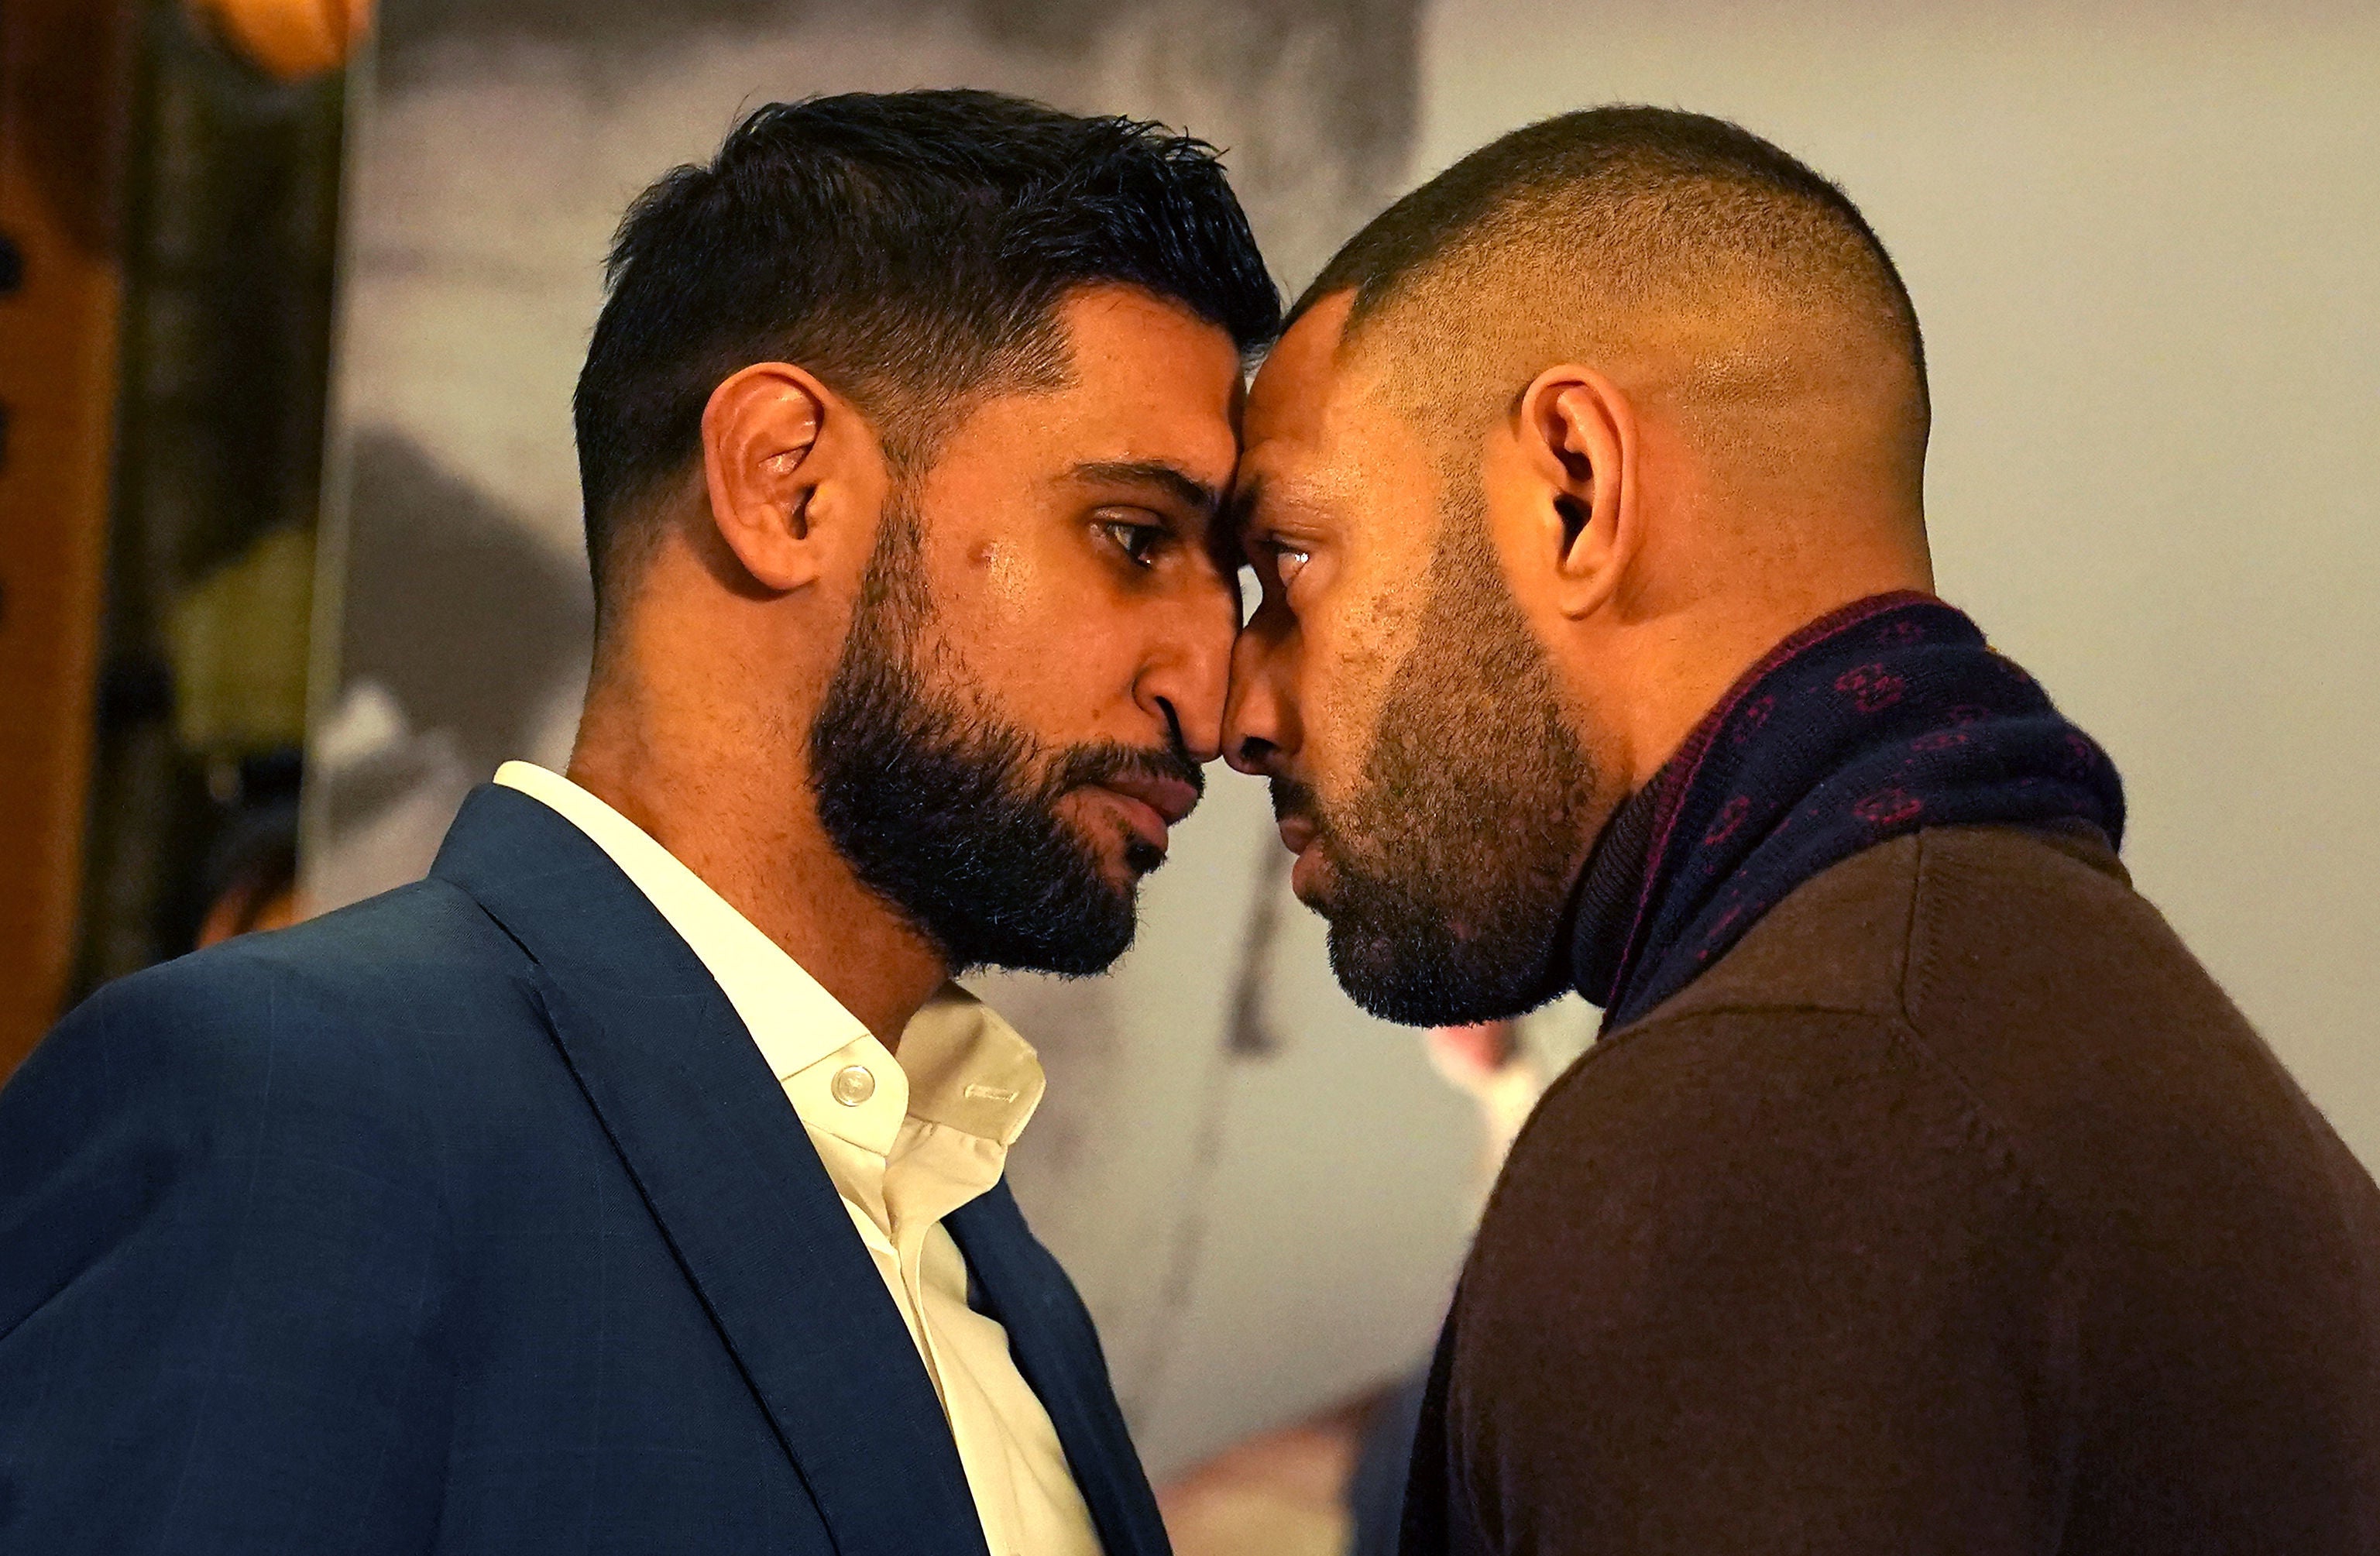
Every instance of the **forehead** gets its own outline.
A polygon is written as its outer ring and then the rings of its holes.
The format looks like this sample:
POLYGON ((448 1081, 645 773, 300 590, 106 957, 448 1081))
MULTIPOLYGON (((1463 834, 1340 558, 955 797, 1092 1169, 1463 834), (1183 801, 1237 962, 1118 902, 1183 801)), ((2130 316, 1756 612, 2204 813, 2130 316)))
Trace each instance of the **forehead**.
POLYGON ((1409 419, 1397 409, 1367 352, 1340 350, 1354 294, 1342 293, 1322 300, 1299 318, 1271 352, 1251 387, 1245 419, 1245 446, 1237 480, 1241 492, 1256 508, 1292 507, 1352 521, 1381 508, 1381 489, 1427 480, 1427 456, 1409 419))
POLYGON ((1225 332, 1179 306, 1134 287, 1106 285, 1082 288, 1062 302, 1057 316, 1068 347, 1068 380, 1056 390, 993 395, 976 410, 972 432, 1003 434, 1011 454, 1053 464, 1162 460, 1213 486, 1227 484, 1237 451, 1237 422, 1242 380, 1239 354, 1225 332))
POLYGON ((1333 418, 1343 419, 1344 407, 1337 403, 1348 398, 1348 376, 1338 351, 1354 294, 1342 293, 1320 301, 1298 319, 1276 344, 1252 383, 1247 408, 1246 433, 1250 456, 1264 449, 1274 458, 1306 451, 1322 442, 1333 418))

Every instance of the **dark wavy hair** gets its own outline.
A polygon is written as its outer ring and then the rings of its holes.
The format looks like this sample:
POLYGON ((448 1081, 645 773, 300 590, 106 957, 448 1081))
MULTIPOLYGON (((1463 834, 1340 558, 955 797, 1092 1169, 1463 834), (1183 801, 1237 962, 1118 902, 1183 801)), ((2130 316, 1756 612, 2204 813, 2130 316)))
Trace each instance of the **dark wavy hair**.
POLYGON ((607 582, 634 553, 648 496, 696 457, 701 412, 716 384, 754 361, 793 360, 854 401, 876 426, 898 466, 929 459, 937 438, 969 395, 1000 386, 1062 380, 1067 363, 1054 312, 1067 292, 1091 283, 1124 283, 1173 301, 1224 331, 1245 356, 1264 347, 1280 327, 1280 298, 1212 146, 1141 121, 1073 115, 988 91, 946 90, 833 96, 763 106, 742 119, 709 164, 677 166, 637 198, 621 223, 607 261, 607 294, 576 390, 574 407, 589 551, 601 610, 607 582))

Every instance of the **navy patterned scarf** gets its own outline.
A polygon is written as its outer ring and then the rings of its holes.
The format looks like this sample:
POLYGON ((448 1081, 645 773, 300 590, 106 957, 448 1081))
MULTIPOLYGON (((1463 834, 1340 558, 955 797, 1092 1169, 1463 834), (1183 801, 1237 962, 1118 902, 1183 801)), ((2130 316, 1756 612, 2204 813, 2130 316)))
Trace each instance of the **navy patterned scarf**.
POLYGON ((1634 1021, 1685 987, 1792 890, 1828 868, 1882 841, 1925 827, 1985 823, 2043 826, 2085 822, 2119 845, 2125 810, 2119 778, 2100 747, 2061 717, 2032 676, 1990 649, 1969 617, 1928 596, 1900 592, 1859 602, 1801 630, 1742 676, 1662 770, 1608 825, 1581 883, 1572 952, 1581 994, 1606 1010, 1606 1030, 1634 1021))

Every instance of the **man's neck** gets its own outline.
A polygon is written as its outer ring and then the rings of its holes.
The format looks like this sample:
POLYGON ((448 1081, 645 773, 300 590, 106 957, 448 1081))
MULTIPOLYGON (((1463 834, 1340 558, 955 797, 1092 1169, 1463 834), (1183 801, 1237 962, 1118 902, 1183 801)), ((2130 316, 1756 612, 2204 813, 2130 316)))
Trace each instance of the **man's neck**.
POLYGON ((805 772, 722 721, 658 718, 592 691, 566 775, 655 839, 800 966, 886 1045, 894 1048, 909 1019, 947 979, 949 967, 938 950, 856 877, 820 825, 805 772))
POLYGON ((1785 596, 1743 602, 1713 601, 1709 609, 1682 613, 1640 634, 1621 675, 1605 674, 1597 685, 1608 703, 1602 717, 1623 734, 1630 793, 1646 785, 1734 685, 1794 632, 1862 599, 1899 591, 1930 592, 1930 577, 1916 571, 1879 566, 1818 581, 1785 596))

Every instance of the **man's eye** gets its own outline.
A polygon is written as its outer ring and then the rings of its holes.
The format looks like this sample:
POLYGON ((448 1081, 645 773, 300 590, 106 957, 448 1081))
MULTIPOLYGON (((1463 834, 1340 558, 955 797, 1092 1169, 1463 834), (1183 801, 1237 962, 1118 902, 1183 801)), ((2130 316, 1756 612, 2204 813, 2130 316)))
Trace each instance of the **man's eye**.
POLYGON ((1136 566, 1149 566, 1166 536, 1162 527, 1117 520, 1108 520, 1100 522, 1099 529, 1136 566))
POLYGON ((1269 544, 1275 572, 1284 589, 1288 587, 1309 560, 1309 553, 1305 550, 1278 542, 1269 544))

